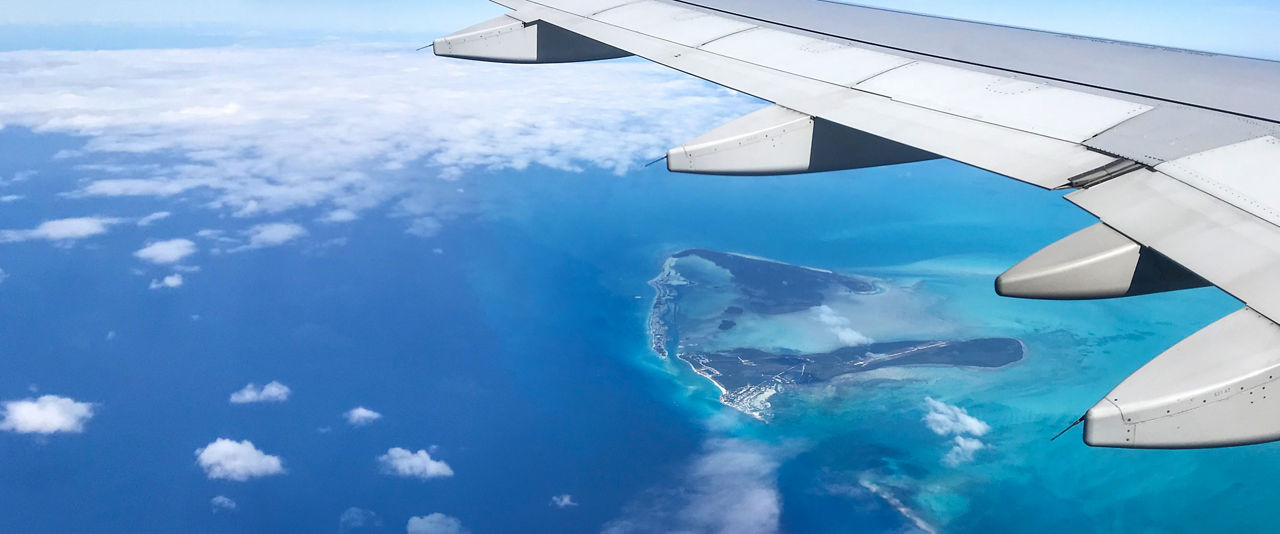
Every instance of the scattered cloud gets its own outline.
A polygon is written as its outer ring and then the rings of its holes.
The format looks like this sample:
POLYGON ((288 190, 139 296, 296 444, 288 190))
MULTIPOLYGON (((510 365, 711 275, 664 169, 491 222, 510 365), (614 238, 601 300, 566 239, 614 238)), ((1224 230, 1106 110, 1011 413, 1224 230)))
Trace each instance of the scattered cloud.
POLYGON ((180 238, 151 243, 134 253, 135 257, 156 264, 166 264, 175 263, 197 252, 195 243, 187 239, 180 238))
POLYGON ((144 227, 149 226, 155 222, 165 219, 171 216, 171 213, 167 211, 161 211, 143 217, 138 220, 136 224, 139 226, 144 227))
POLYGON ((338 44, 303 48, 210 48, 175 50, 57 51, 6 51, 0 75, 0 123, 83 138, 85 142, 62 157, 94 171, 74 195, 102 197, 188 197, 211 210, 234 216, 266 216, 303 208, 321 210, 327 222, 344 222, 379 206, 406 220, 416 233, 431 232, 468 207, 460 203, 455 180, 473 173, 542 166, 567 171, 600 169, 620 174, 719 124, 759 107, 760 103, 656 65, 626 61, 529 67, 461 62, 386 46, 338 44), (170 163, 102 164, 118 155, 164 155, 170 163))
POLYGON ((574 501, 572 495, 568 494, 563 494, 559 495, 556 495, 551 498, 551 506, 561 509, 571 507, 575 507, 579 505, 578 503, 574 501))
POLYGON ((3 269, 0 269, 0 283, 3 283, 9 276, 3 269))
POLYGON ((985 443, 978 439, 958 435, 954 437, 954 445, 943 458, 943 462, 947 465, 952 466, 956 466, 973 461, 976 452, 986 447, 985 443))
POLYGON ((393 447, 377 458, 385 472, 401 477, 414 478, 425 480, 436 478, 453 476, 454 472, 448 464, 442 461, 433 459, 426 449, 414 452, 398 447, 393 447))
POLYGON ((70 242, 107 233, 110 226, 119 223, 121 219, 101 217, 79 217, 46 221, 31 229, 6 229, 0 230, 0 243, 9 243, 39 240, 58 242, 70 242))
POLYGON ((382 523, 378 515, 373 511, 356 507, 350 507, 343 512, 339 519, 339 531, 342 532, 366 528, 376 528, 381 527, 382 523))
POLYGON ((438 234, 444 225, 435 217, 421 217, 411 221, 405 233, 425 238, 433 237, 438 234))
POLYGON ((464 528, 460 520, 454 517, 438 513, 433 513, 426 516, 417 516, 409 518, 406 528, 406 534, 468 534, 470 531, 464 528))
POLYGON ((155 290, 162 289, 172 289, 180 287, 184 284, 184 277, 179 273, 175 273, 159 279, 153 279, 149 285, 149 289, 155 290))
POLYGON ((851 328, 852 321, 848 318, 841 315, 828 305, 821 305, 810 309, 817 320, 829 329, 832 334, 836 336, 840 343, 846 346, 858 346, 871 344, 873 340, 851 328))
POLYGON ((291 396, 291 389, 285 385, 277 381, 273 381, 259 388, 255 383, 250 383, 240 390, 231 394, 229 401, 235 404, 269 402, 284 402, 291 396))
POLYGON ((968 414, 964 408, 944 403, 929 397, 925 397, 927 412, 924 417, 924 421, 930 430, 941 436, 953 436, 952 446, 942 459, 944 464, 953 467, 973 461, 976 453, 988 446, 974 436, 983 436, 991 430, 988 424, 968 414))
POLYGON ((94 416, 94 407, 92 403, 79 402, 69 398, 51 395, 45 395, 38 398, 8 401, 2 403, 3 418, 0 422, 0 430, 28 434, 80 433, 84 431, 85 423, 94 416))
POLYGON ((256 448, 253 443, 247 440, 237 442, 229 439, 220 438, 205 447, 196 450, 197 462, 210 479, 221 479, 242 482, 254 478, 281 474, 285 472, 280 457, 267 454, 256 448))
POLYGON ((366 408, 361 405, 348 411, 343 414, 348 423, 354 426, 362 426, 367 425, 377 420, 383 418, 381 414, 375 411, 366 408))
POLYGON ((10 203, 22 200, 26 197, 22 195, 5 195, 0 197, 0 203, 10 203))
POLYGON ((982 421, 968 414, 966 410, 958 406, 947 404, 929 397, 925 398, 927 410, 924 420, 929 429, 939 435, 950 435, 969 434, 981 436, 990 431, 989 425, 982 421))
POLYGON ((337 209, 328 213, 320 219, 322 222, 337 223, 341 223, 353 221, 359 218, 359 214, 353 210, 347 209, 337 209))
POLYGON ((718 439, 709 442, 678 488, 650 493, 642 500, 631 504, 624 511, 623 517, 606 524, 603 530, 604 534, 623 534, 653 532, 700 532, 724 534, 772 534, 780 530, 781 498, 777 485, 778 452, 760 445, 734 439, 718 439))
POLYGON ((279 246, 304 236, 308 233, 304 227, 291 223, 268 223, 255 226, 243 233, 248 240, 247 244, 231 249, 230 252, 235 252, 279 246))
MULTIPOLYGON (((5 187, 13 184, 27 181, 32 177, 33 177, 39 173, 34 170, 29 170, 25 171, 20 171, 15 173, 7 180, 1 177, 0 178, 0 187, 5 187)), ((0 123, 0 130, 4 130, 4 125, 0 123)))
POLYGON ((219 495, 212 498, 210 502, 213 512, 217 513, 221 511, 234 511, 237 507, 237 503, 233 500, 223 495, 219 495))

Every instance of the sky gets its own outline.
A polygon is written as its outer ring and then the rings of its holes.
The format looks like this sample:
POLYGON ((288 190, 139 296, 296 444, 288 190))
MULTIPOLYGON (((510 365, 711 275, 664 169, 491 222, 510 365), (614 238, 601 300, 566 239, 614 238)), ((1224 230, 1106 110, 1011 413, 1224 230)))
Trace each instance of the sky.
MULTIPOLYGON (((39 250, 56 257, 109 256, 129 287, 150 296, 209 290, 205 280, 230 277, 231 263, 287 250, 308 257, 348 245, 345 227, 373 219, 393 227, 398 238, 427 240, 430 255, 446 253, 433 243, 458 220, 487 209, 471 193, 473 186, 494 175, 524 171, 625 175, 677 143, 760 106, 759 102, 640 61, 540 67, 536 77, 523 67, 443 61, 413 46, 503 12, 484 1, 249 2, 187 3, 152 0, 119 1, 19 0, 0 11, 0 100, 0 130, 10 142, 0 159, 0 247, 0 282, 11 291, 34 274, 14 260, 11 250, 39 250), (45 154, 52 165, 65 170, 65 177, 28 165, 17 155, 45 154)), ((1269 38, 1280 22, 1278 8, 1262 3, 1177 2, 885 2, 878 5, 1000 23, 1261 57, 1280 57, 1280 44, 1269 38)), ((2 431, 18 435, 93 434, 119 407, 96 398, 48 393, 6 390, 2 431)), ((293 456, 243 436, 208 435, 181 458, 213 482, 300 475, 293 456)), ((727 484, 748 490, 767 484, 778 467, 770 455, 736 441, 708 441, 687 485, 697 493, 727 484)), ((368 459, 390 476, 416 480, 454 478, 458 452, 444 462, 431 443, 388 445, 368 459)), ((243 379, 218 394, 216 404, 248 409, 298 404, 297 382, 268 375, 243 379)), ((329 414, 333 425, 376 429, 396 418, 387 405, 367 407, 355 399, 329 414)), ((403 528, 410 533, 464 531, 458 518, 423 508, 403 528)), ((941 436, 955 426, 978 428, 959 408, 941 403, 931 407, 941 436)), ((219 514, 249 505, 249 499, 213 493, 200 497, 219 514)), ((574 509, 583 496, 548 490, 550 507, 574 509)), ((342 525, 374 521, 367 510, 353 507, 341 516, 342 525)), ((761 522, 777 524, 777 512, 764 503, 761 522)), ((458 480, 475 479, 459 468, 458 480)), ((961 448, 956 461, 973 453, 961 448)))
MULTIPOLYGON (((121 0, 106 2, 86 0, 15 1, 0 12, 0 27, 45 29, 93 26, 98 32, 124 27, 136 32, 195 28, 208 33, 238 35, 243 38, 262 37, 264 33, 316 36, 391 36, 402 39, 421 34, 425 40, 500 14, 505 8, 480 0, 333 0, 311 1, 289 0, 235 0, 223 2, 172 2, 161 0, 121 0)), ((1270 2, 1184 0, 1117 2, 1101 0, 1064 1, 870 0, 853 3, 1055 31, 1259 57, 1280 58, 1280 45, 1255 37, 1267 34, 1280 24, 1280 5, 1270 2)), ((0 36, 0 46, 13 43, 0 36)))

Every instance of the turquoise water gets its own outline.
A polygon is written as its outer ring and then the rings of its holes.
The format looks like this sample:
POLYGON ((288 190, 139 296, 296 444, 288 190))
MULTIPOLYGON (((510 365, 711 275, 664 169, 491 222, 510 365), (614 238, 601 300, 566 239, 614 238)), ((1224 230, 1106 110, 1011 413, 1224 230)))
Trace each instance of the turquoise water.
MULTIPOLYGON (((1054 443, 1050 438, 1140 365, 1178 340, 1240 306, 1214 288, 1106 302, 1037 302, 996 298, 990 281, 1005 266, 1094 220, 1050 193, 952 163, 930 162, 900 167, 810 176, 749 179, 679 176, 655 168, 620 176, 533 170, 477 176, 436 239, 405 236, 401 220, 373 215, 345 226, 312 225, 308 243, 251 253, 204 257, 179 292, 149 291, 131 253, 148 239, 229 225, 215 214, 154 199, 59 199, 81 177, 77 169, 51 164, 18 192, 32 199, 0 211, 0 228, 21 228, 43 219, 92 213, 127 218, 168 208, 180 212, 158 228, 123 227, 71 249, 35 243, 5 245, 0 262, 10 278, 0 285, 0 390, 6 400, 31 395, 28 387, 100 403, 84 434, 40 439, 0 433, 0 513, 12 531, 137 531, 138 517, 154 532, 331 531, 344 508, 361 505, 384 518, 382 531, 400 531, 407 517, 439 511, 459 518, 471 531, 630 532, 688 527, 694 531, 766 532, 775 520, 787 532, 1185 531, 1233 528, 1263 530, 1278 518, 1272 507, 1277 446, 1174 452, 1089 449, 1074 431, 1054 443), (670 254, 690 247, 730 251, 887 280, 928 295, 928 311, 947 318, 961 336, 1017 336, 1029 348, 1025 360, 1001 369, 920 368, 886 369, 775 401, 776 417, 767 425, 719 405, 716 387, 677 360, 660 360, 650 349, 646 329, 653 293, 648 284, 670 254), (246 439, 284 458, 287 474, 240 484, 206 479, 191 452, 218 437, 246 439), (458 473, 447 481, 393 479, 378 471, 373 458, 392 446, 432 449, 458 473), (936 434, 925 423, 928 398, 959 407, 989 426, 971 457, 948 462, 956 436, 936 434), (225 396, 251 380, 289 383, 296 396, 280 406, 229 406, 225 396), (361 403, 386 416, 366 429, 345 428, 337 414, 361 403), (761 517, 751 528, 718 528, 704 521, 716 516, 761 517), (241 504, 234 514, 209 514, 209 498, 223 493, 241 504), (561 510, 548 505, 549 496, 570 492, 581 506, 561 510), (341 237, 344 247, 312 247, 341 237)), ((8 129, 0 149, 0 172, 50 157, 76 141, 8 129)), ((304 222, 323 213, 295 214, 304 222)))
POLYGON ((967 532, 1001 529, 1068 531, 1087 529, 1158 532, 1185 530, 1188 525, 1261 527, 1276 517, 1267 510, 1269 478, 1280 470, 1267 460, 1276 446, 1208 451, 1163 452, 1092 449, 1081 444, 1078 429, 1053 443, 1048 440, 1132 371, 1176 341, 1239 307, 1236 301, 1213 289, 1101 302, 1040 302, 998 298, 990 287, 995 274, 1033 251, 1094 221, 1053 194, 949 162, 933 162, 902 167, 813 176, 749 179, 673 176, 658 171, 604 179, 561 174, 487 189, 488 216, 521 228, 529 237, 598 264, 619 296, 641 296, 627 312, 640 325, 652 294, 642 283, 656 273, 664 256, 683 248, 700 247, 757 255, 791 263, 892 279, 942 297, 936 306, 961 322, 961 331, 972 336, 1012 336, 1027 343, 1027 358, 1011 367, 991 370, 925 368, 886 370, 886 374, 794 395, 772 424, 764 425, 726 411, 716 404, 717 389, 681 365, 658 362, 638 338, 633 357, 641 368, 670 375, 670 385, 655 392, 655 402, 678 402, 692 420, 705 420, 710 436, 732 436, 770 445, 781 460, 777 478, 783 501, 783 529, 808 532, 914 529, 967 532), (959 406, 991 426, 973 460, 955 466, 943 462, 952 438, 932 433, 923 422, 926 396, 959 406), (914 520, 907 520, 885 496, 896 500, 914 520), (536 190, 542 202, 523 201, 536 190))

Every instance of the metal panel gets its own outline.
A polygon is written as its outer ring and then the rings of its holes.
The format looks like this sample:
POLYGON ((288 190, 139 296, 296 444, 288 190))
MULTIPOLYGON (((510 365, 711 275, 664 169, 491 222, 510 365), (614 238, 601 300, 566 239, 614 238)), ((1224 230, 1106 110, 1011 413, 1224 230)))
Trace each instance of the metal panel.
POLYGON ((714 53, 802 76, 845 86, 849 86, 876 75, 911 62, 905 58, 858 48, 837 42, 769 29, 757 29, 728 36, 705 45, 701 49, 714 53))
POLYGON ((904 145, 775 105, 760 110, 717 128, 668 152, 668 169, 674 172, 735 175, 772 175, 830 171, 880 166, 934 159, 938 156, 904 145))
POLYGON ((1173 178, 1157 172, 1141 170, 1068 195, 1067 199, 1097 216, 1109 225, 1134 240, 1151 247, 1234 296, 1273 321, 1280 319, 1280 228, 1173 178))
POLYGON ((1275 387, 1280 379, 1280 326, 1247 308, 1220 320, 1182 341, 1132 374, 1089 411, 1085 419, 1085 442, 1093 446, 1136 448, 1194 448, 1232 446, 1280 440, 1280 391, 1275 387))
POLYGON ((1127 158, 1151 166, 1215 148, 1269 135, 1280 135, 1280 126, 1273 124, 1207 110, 1175 105, 1162 105, 1125 122, 1087 141, 1086 145, 1108 153, 1127 158))
POLYGON ((1113 163, 1117 158, 1088 150, 1080 145, 907 104, 741 61, 659 39, 620 27, 550 9, 529 8, 540 18, 588 37, 634 53, 645 58, 798 111, 1023 181, 1047 188, 1054 188, 1067 184, 1070 178, 1113 163))
POLYGON ((1280 225, 1280 139, 1268 136, 1206 151, 1165 163, 1155 168, 1160 171, 1269 222, 1280 225))
POLYGON ((1152 108, 1144 105, 1049 86, 1041 84, 940 65, 917 62, 888 72, 857 84, 856 88, 928 108, 1078 143, 1152 108))
POLYGON ((649 0, 625 5, 596 14, 591 18, 605 23, 619 25, 644 34, 687 46, 695 47, 722 37, 754 28, 754 25, 692 9, 679 7, 667 3, 649 0))
POLYGON ((1065 238, 1032 255, 998 277, 996 281, 996 291, 998 295, 1025 298, 1067 300, 1113 298, 1162 292, 1206 286, 1206 282, 1149 248, 1144 247, 1102 223, 1098 223, 1065 238))
POLYGON ((537 28, 532 26, 527 27, 523 22, 513 17, 504 15, 464 29, 434 41, 433 52, 438 56, 495 61, 521 63, 532 63, 537 61, 537 28))
POLYGON ((434 53, 438 56, 506 63, 562 63, 626 57, 629 53, 560 28, 546 21, 528 20, 522 13, 514 12, 434 41, 434 53))
MULTIPOLYGON (((556 9, 583 16, 591 16, 606 10, 630 3, 636 2, 634 0, 555 0, 555 5, 556 9)), ((525 4, 534 4, 534 2, 529 2, 525 4)))
POLYGON ((677 0, 683 4, 701 6, 767 24, 803 30, 943 60, 1037 76, 1127 94, 1136 94, 1280 122, 1280 99, 1276 98, 1276 87, 1280 87, 1280 63, 1213 53, 1199 52, 964 21, 852 5, 826 0, 677 0))

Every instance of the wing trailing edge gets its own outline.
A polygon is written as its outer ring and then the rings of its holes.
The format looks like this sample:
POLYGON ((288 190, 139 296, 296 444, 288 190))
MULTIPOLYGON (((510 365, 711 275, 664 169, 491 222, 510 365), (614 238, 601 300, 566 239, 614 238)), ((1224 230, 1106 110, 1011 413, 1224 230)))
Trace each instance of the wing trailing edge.
MULTIPOLYGON (((1280 126, 1266 118, 1175 101, 1146 92, 1023 69, 1008 69, 928 52, 986 45, 983 36, 1032 43, 1038 48, 1023 55, 1040 61, 1050 42, 1064 55, 1077 39, 1044 39, 956 21, 963 31, 925 32, 938 18, 895 18, 914 27, 879 40, 927 39, 929 47, 878 44, 870 35, 836 34, 736 12, 737 8, 787 14, 814 3, 777 0, 698 0, 494 0, 515 12, 436 41, 437 55, 492 61, 540 63, 605 59, 633 54, 775 104, 670 150, 667 160, 671 171, 735 175, 784 174, 856 168, 945 157, 1047 189, 1078 189, 1066 198, 1102 219, 1102 223, 1056 242, 1003 274, 996 291, 1009 296, 1058 299, 1122 297, 1214 284, 1243 301, 1248 307, 1187 338, 1129 377, 1085 415, 1085 442, 1096 447, 1189 448, 1252 444, 1280 439, 1280 401, 1267 391, 1280 372, 1280 204, 1280 126)), ((1147 87, 1124 66, 1087 59, 1092 75, 1147 87)), ((1079 46, 1114 49, 1129 58, 1148 51, 1092 41, 1079 46)), ((876 17, 879 10, 851 6, 845 13, 876 17)), ((889 26, 854 26, 873 35, 889 26)), ((1237 60, 1205 57, 1204 62, 1243 64, 1237 60)), ((825 5, 823 13, 845 8, 825 5)))

